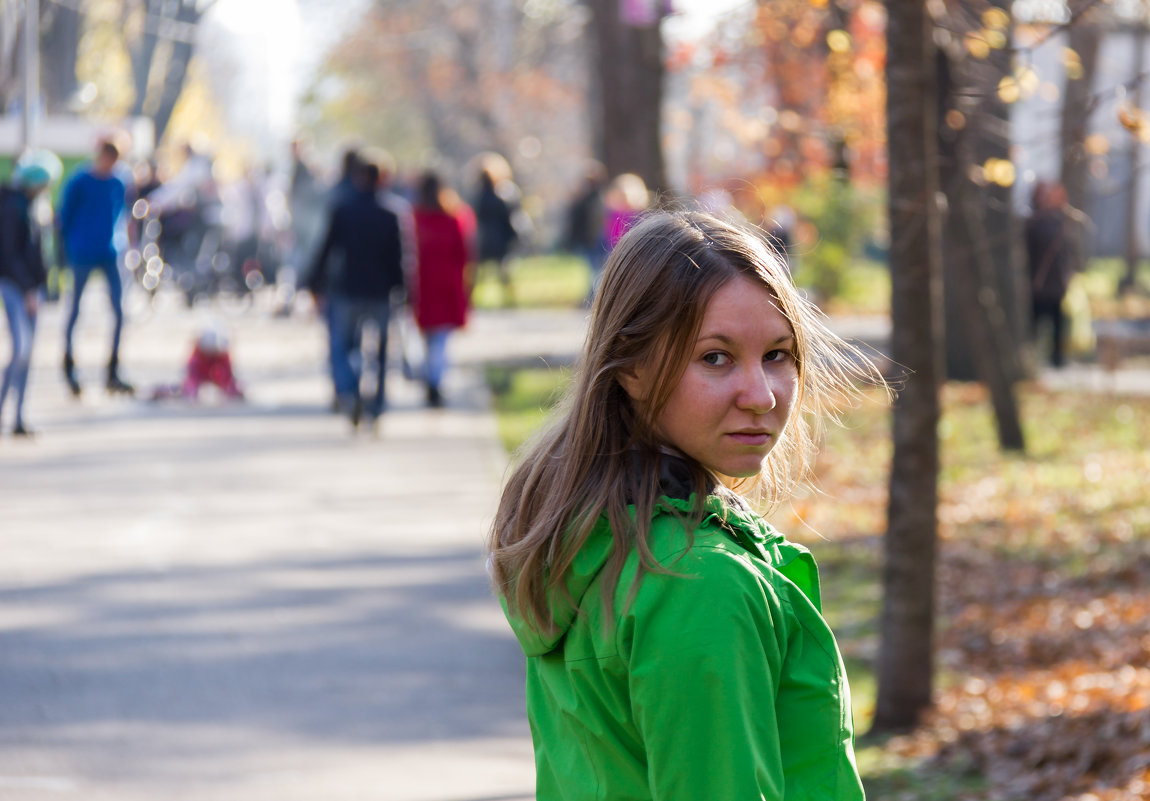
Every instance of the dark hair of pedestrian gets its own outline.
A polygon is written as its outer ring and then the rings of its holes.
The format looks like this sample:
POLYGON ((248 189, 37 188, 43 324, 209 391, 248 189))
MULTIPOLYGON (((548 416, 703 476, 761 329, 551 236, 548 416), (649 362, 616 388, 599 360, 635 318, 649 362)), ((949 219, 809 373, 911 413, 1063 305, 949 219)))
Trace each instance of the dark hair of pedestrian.
POLYGON ((791 418, 757 474, 742 480, 710 475, 704 467, 688 458, 694 490, 693 520, 701 520, 708 489, 732 501, 735 493, 758 505, 777 503, 810 474, 813 455, 824 424, 860 397, 862 385, 887 386, 876 367, 857 349, 827 329, 822 313, 798 292, 782 259, 764 244, 762 233, 700 212, 655 212, 646 215, 622 237, 609 257, 591 313, 588 332, 571 384, 550 426, 524 447, 504 490, 488 541, 495 587, 511 608, 545 633, 554 631, 553 602, 565 596, 565 580, 574 560, 601 516, 606 516, 614 541, 601 589, 608 609, 628 553, 637 548, 641 571, 666 571, 653 556, 648 537, 653 508, 660 493, 660 465, 666 451, 655 424, 684 372, 710 300, 723 285, 740 275, 767 288, 794 333, 798 386, 791 418), (633 402, 618 378, 640 367, 657 377, 641 408, 633 402))
POLYGON ((362 162, 358 148, 350 148, 344 151, 341 161, 342 173, 345 176, 353 176, 356 170, 362 162))
POLYGON ((359 187, 365 191, 373 191, 378 187, 380 179, 380 169, 375 163, 368 161, 357 164, 353 173, 353 179, 359 187))
POLYGON ((443 200, 443 189, 442 182, 438 174, 433 171, 426 171, 421 175, 417 195, 417 206, 446 213, 446 209, 443 200))
POLYGON ((479 182, 482 189, 487 190, 494 189, 496 181, 492 173, 493 172, 485 168, 480 170, 479 175, 479 182))
POLYGON ((99 142, 97 150, 100 155, 110 158, 114 161, 119 159, 120 155, 120 149, 114 142, 109 139, 104 139, 99 142))

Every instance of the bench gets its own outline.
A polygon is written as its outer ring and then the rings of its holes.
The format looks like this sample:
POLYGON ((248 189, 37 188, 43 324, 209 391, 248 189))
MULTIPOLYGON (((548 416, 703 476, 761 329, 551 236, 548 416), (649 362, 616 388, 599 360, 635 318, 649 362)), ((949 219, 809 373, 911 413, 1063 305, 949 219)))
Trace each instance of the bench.
POLYGON ((1117 369, 1122 359, 1136 355, 1150 355, 1150 318, 1125 320, 1109 320, 1097 321, 1094 325, 1099 363, 1106 369, 1110 371, 1117 369))

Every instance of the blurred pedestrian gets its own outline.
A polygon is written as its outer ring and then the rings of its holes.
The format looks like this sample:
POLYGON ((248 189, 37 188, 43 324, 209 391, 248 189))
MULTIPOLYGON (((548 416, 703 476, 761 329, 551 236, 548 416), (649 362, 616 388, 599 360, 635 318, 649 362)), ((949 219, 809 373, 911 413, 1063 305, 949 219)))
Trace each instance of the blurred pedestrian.
POLYGON ((327 230, 308 281, 308 288, 330 315, 331 331, 330 356, 332 377, 339 410, 350 417, 353 427, 358 426, 365 411, 373 429, 386 406, 385 389, 388 329, 392 293, 403 293, 402 245, 397 215, 380 204, 377 195, 380 172, 375 164, 368 162, 360 165, 355 172, 354 190, 332 210, 327 230), (377 329, 376 386, 365 406, 360 387, 364 360, 353 358, 353 352, 362 346, 365 326, 370 323, 377 329))
POLYGON ((134 388, 122 378, 119 371, 119 354, 123 322, 123 288, 119 265, 120 249, 126 236, 125 227, 126 183, 115 168, 120 157, 120 148, 110 139, 103 139, 98 144, 94 160, 78 169, 64 187, 58 221, 62 256, 72 271, 73 281, 70 311, 67 319, 63 368, 68 386, 74 396, 81 395, 81 387, 75 371, 74 334, 84 290, 91 275, 97 271, 105 276, 114 322, 105 386, 109 393, 131 394, 134 388))
POLYGON ((418 253, 412 204, 396 185, 397 167, 394 157, 386 150, 376 147, 364 149, 363 156, 379 168, 379 186, 377 192, 377 198, 382 206, 396 214, 399 222, 402 251, 402 258, 405 281, 409 284, 414 280, 417 270, 418 253))
POLYGON ((270 228, 269 189, 265 170, 249 165, 239 178, 221 188, 220 196, 223 206, 222 222, 223 250, 228 256, 228 275, 236 283, 234 289, 241 293, 259 288, 266 280, 273 280, 276 267, 271 249, 274 240, 265 237, 270 228))
POLYGON ((291 163, 286 194, 287 211, 290 218, 290 234, 287 249, 287 265, 277 272, 277 294, 280 300, 275 314, 282 316, 289 315, 294 302, 297 283, 309 268, 325 223, 325 205, 324 190, 310 162, 305 139, 296 139, 291 142, 291 163))
MULTIPOLYGON (((333 209, 345 200, 354 196, 357 191, 357 173, 360 167, 364 162, 358 145, 349 145, 344 149, 340 161, 340 172, 334 184, 327 193, 327 205, 329 210, 333 209)), ((375 166, 379 166, 377 161, 375 166)))
POLYGON ((425 379, 428 405, 434 407, 442 406, 442 380, 448 366, 447 348, 449 336, 452 331, 465 325, 468 311, 467 270, 471 259, 468 244, 470 210, 445 200, 448 196, 437 173, 429 171, 421 177, 414 214, 416 237, 418 245, 418 278, 413 287, 415 316, 426 343, 425 379))
POLYGON ((519 233, 514 222, 520 199, 520 191, 513 181, 510 166, 504 158, 493 152, 481 156, 478 177, 478 190, 473 203, 477 226, 477 270, 489 265, 494 267, 503 292, 503 302, 505 306, 515 306, 515 296, 511 273, 510 255, 519 238, 519 233))
POLYGON ((561 414, 522 459, 504 490, 488 542, 495 587, 525 655, 527 711, 534 741, 538 799, 816 799, 860 801, 865 797, 854 759, 850 699, 842 658, 821 610, 817 566, 805 548, 789 542, 754 512, 751 504, 783 499, 798 478, 809 475, 814 445, 811 426, 857 397, 856 378, 883 385, 877 371, 854 348, 831 333, 794 286, 782 261, 756 235, 702 213, 654 214, 630 227, 608 259, 576 374, 561 414))
POLYGON ((1032 214, 1027 220, 1025 232, 1030 284, 1033 334, 1037 340, 1043 329, 1049 327, 1051 334, 1050 361, 1055 368, 1065 365, 1065 352, 1068 329, 1063 303, 1073 275, 1081 268, 1081 232, 1077 230, 1068 214, 1066 192, 1060 183, 1052 181, 1037 181, 1032 194, 1032 214))
POLYGON ((606 190, 605 198, 604 233, 607 249, 612 249, 619 240, 647 208, 650 202, 650 195, 645 183, 640 176, 630 173, 625 173, 617 176, 606 190))
POLYGON ((568 208, 564 241, 565 247, 582 258, 587 264, 590 275, 590 287, 584 302, 588 307, 596 292, 607 253, 605 238, 603 195, 606 173, 602 164, 593 161, 586 168, 580 185, 568 208))
POLYGON ((204 144, 185 143, 181 149, 184 159, 179 169, 150 194, 148 200, 150 211, 159 215, 161 230, 159 245, 165 262, 172 267, 177 284, 184 295, 186 304, 191 307, 197 298, 216 296, 221 288, 220 256, 224 235, 224 207, 217 178, 215 160, 204 144))
POLYGON ((11 389, 15 398, 15 415, 12 436, 28 437, 34 434, 24 418, 24 405, 38 310, 44 298, 47 276, 43 256, 41 226, 33 210, 36 198, 60 174, 60 162, 52 153, 41 151, 27 154, 15 165, 9 186, 0 187, 0 294, 6 314, 11 340, 11 357, 0 386, 0 413, 11 389))

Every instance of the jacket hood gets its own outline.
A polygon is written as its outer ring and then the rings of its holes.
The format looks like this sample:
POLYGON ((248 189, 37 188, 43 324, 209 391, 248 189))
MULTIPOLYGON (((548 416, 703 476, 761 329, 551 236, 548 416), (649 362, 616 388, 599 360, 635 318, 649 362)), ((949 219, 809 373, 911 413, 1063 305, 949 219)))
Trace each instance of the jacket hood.
MULTIPOLYGON (((730 499, 712 494, 705 498, 703 518, 698 530, 720 531, 754 555, 769 563, 798 585, 816 606, 820 606, 817 573, 813 560, 804 547, 786 541, 784 537, 746 507, 735 506, 730 499)), ((570 601, 557 593, 551 604, 554 613, 555 627, 551 632, 542 631, 522 617, 509 611, 506 599, 501 596, 500 603, 525 654, 530 657, 546 654, 558 646, 576 619, 583 598, 607 562, 613 546, 613 538, 606 518, 601 516, 574 560, 563 584, 570 601)), ((670 515, 691 515, 695 497, 681 498, 663 496, 656 501, 652 523, 660 517, 670 515)))

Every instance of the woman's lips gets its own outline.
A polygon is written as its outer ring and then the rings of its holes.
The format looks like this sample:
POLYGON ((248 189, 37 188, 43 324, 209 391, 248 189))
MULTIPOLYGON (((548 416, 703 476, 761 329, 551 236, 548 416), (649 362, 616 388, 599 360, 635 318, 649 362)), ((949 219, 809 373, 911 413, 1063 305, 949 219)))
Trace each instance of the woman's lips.
POLYGON ((744 432, 733 432, 728 435, 737 442, 743 445, 754 446, 759 446, 767 444, 770 439, 770 434, 766 432, 759 432, 748 431, 744 432))

